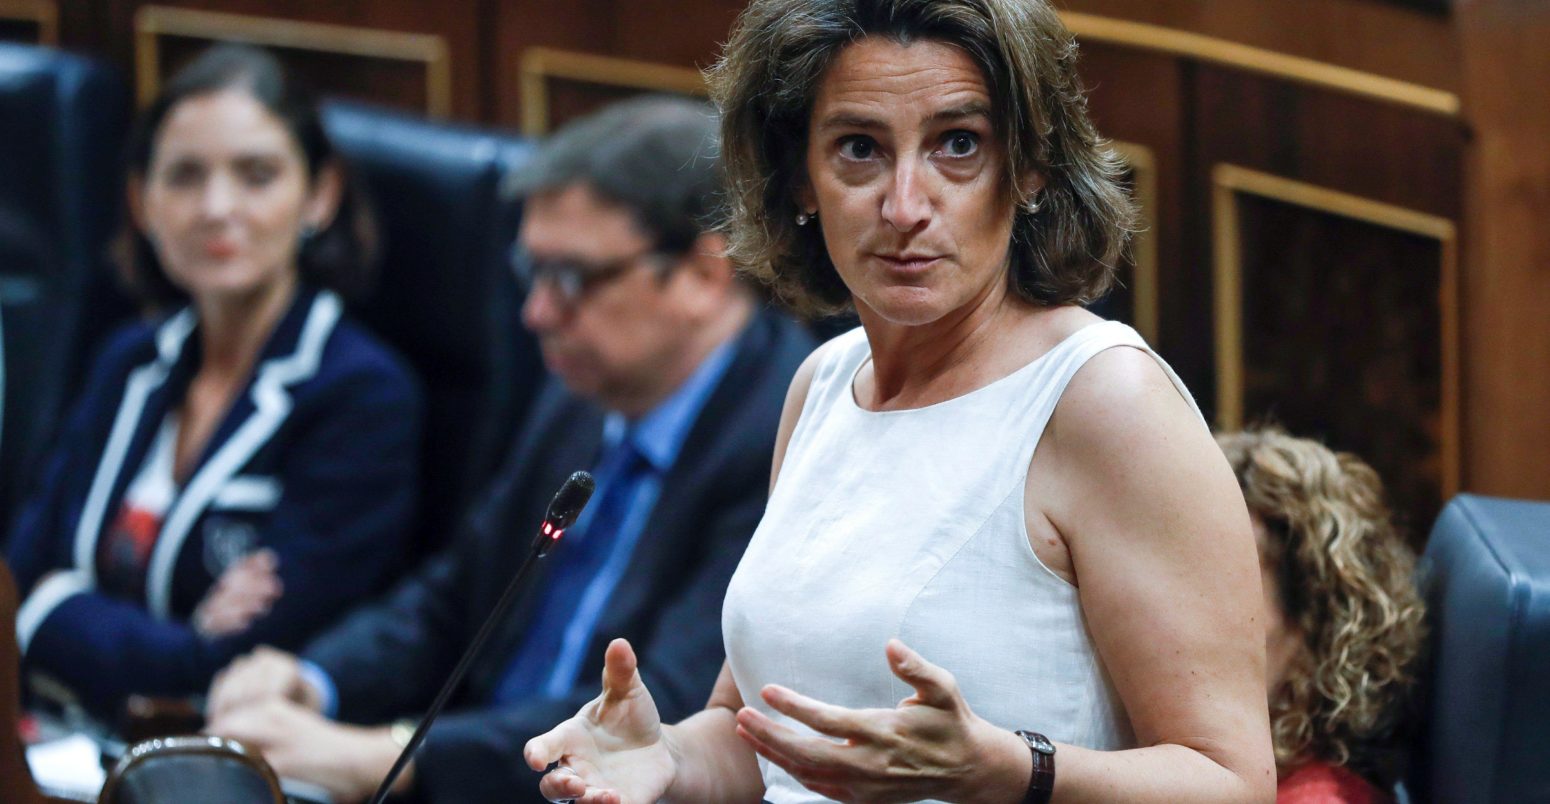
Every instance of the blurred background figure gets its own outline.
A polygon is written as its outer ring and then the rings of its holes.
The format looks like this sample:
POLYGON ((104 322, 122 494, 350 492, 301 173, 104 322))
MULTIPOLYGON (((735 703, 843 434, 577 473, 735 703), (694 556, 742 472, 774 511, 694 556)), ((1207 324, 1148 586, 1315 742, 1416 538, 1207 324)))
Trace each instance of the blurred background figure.
POLYGON ((398 358, 344 315, 339 294, 360 291, 368 282, 373 248, 370 221, 319 121, 317 106, 268 53, 235 45, 212 48, 173 77, 143 114, 129 140, 128 227, 120 243, 127 284, 159 317, 117 331, 97 356, 68 426, 47 461, 41 484, 12 527, 7 555, 26 596, 16 622, 26 667, 60 681, 99 715, 111 716, 128 694, 187 695, 202 692, 218 668, 256 644, 295 645, 382 583, 397 557, 416 505, 419 391, 398 358))
POLYGON ((1424 638, 1423 605, 1414 584, 1415 555, 1393 525, 1379 475, 1357 456, 1333 451, 1316 442, 1266 427, 1217 436, 1233 467, 1250 509, 1260 552, 1267 613, 1267 674, 1273 737, 1279 776, 1278 804, 1365 804, 1390 801, 1400 764, 1424 638))
POLYGON ((322 634, 297 656, 267 649, 239 660, 217 678, 209 697, 210 731, 260 749, 279 773, 325 787, 339 802, 357 801, 374 791, 515 570, 554 490, 576 468, 590 467, 599 483, 591 505, 550 556, 534 567, 531 586, 478 659, 400 782, 405 794, 440 802, 539 801, 536 775, 521 762, 521 745, 593 696, 605 645, 626 636, 654 661, 646 672, 662 709, 682 718, 703 705, 724 655, 718 611, 729 579, 764 509, 769 468, 784 389, 814 342, 797 323, 768 308, 735 276, 722 235, 709 228, 722 189, 715 116, 707 105, 686 99, 647 97, 621 102, 560 129, 512 181, 526 201, 514 267, 528 291, 522 321, 537 335, 552 380, 540 391, 525 428, 510 443, 507 459, 451 546, 378 601, 322 634))

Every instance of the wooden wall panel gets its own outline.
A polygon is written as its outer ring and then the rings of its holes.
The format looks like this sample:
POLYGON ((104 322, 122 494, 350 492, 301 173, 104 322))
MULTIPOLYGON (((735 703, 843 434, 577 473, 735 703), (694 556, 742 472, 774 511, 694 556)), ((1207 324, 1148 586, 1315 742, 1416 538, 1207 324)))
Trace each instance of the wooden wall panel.
MULTIPOLYGON (((524 114, 526 95, 522 80, 523 62, 534 47, 631 60, 677 69, 701 69, 713 62, 737 12, 745 4, 739 0, 577 0, 562 14, 554 13, 553 5, 542 0, 508 0, 498 5, 493 28, 496 32, 492 121, 508 128, 534 130, 524 114)), ((594 94, 597 101, 618 96, 602 82, 591 86, 561 88, 555 101, 565 107, 557 111, 560 119, 590 107, 592 103, 573 90, 594 94)), ((676 89, 679 82, 668 82, 662 89, 676 89)))
POLYGON ((114 0, 114 26, 130 34, 129 50, 117 55, 133 66, 139 86, 145 87, 146 44, 150 28, 163 34, 154 38, 169 54, 155 70, 164 74, 206 40, 224 36, 274 46, 326 92, 462 119, 479 119, 484 116, 485 71, 481 62, 481 0, 442 0, 434 5, 410 0, 351 0, 323 4, 301 0, 224 0, 217 2, 114 0), (201 21, 199 13, 231 14, 229 25, 216 18, 201 21))
POLYGON ((609 103, 643 92, 666 93, 703 97, 706 90, 701 72, 696 69, 545 47, 530 47, 524 51, 520 72, 522 130, 530 136, 542 136, 568 121, 591 112, 609 103))
MULTIPOLYGON (((430 64, 420 60, 348 53, 331 50, 296 47, 269 46, 285 63, 312 86, 330 95, 364 100, 417 113, 445 117, 450 113, 450 80, 436 85, 437 79, 430 64)), ((190 36, 158 35, 156 45, 159 57, 157 63, 158 84, 211 45, 211 38, 190 36)), ((140 81, 142 102, 154 94, 156 84, 146 82, 143 73, 140 81)))
POLYGON ((1272 2, 1265 0, 1055 0, 1060 9, 1151 24, 1204 35, 1453 92, 1460 90, 1458 44, 1448 17, 1368 0, 1295 0, 1272 2))
POLYGON ((1357 452, 1376 466, 1391 486, 1401 514, 1413 523, 1430 523, 1444 498, 1460 490, 1457 255, 1455 231, 1460 209, 1462 127, 1456 119, 1421 110, 1201 64, 1193 72, 1192 182, 1211 187, 1212 214, 1194 217, 1195 239, 1212 242, 1215 373, 1211 393, 1217 423, 1229 428, 1267 417, 1280 418, 1293 432, 1324 438, 1332 446, 1357 452), (1226 190, 1253 188, 1259 199, 1275 198, 1303 209, 1301 216, 1257 200, 1223 194, 1226 190), (1223 175, 1244 176, 1244 168, 1265 178, 1249 182, 1224 180, 1223 175))
POLYGON ((1461 212, 1461 157, 1467 135, 1460 120, 1333 92, 1311 90, 1286 81, 1278 81, 1205 65, 1196 70, 1194 147, 1203 161, 1238 164, 1455 219, 1461 212))
MULTIPOLYGON (((1090 90, 1089 109, 1101 132, 1114 140, 1147 148, 1156 198, 1142 209, 1147 230, 1138 237, 1137 249, 1154 248, 1155 280, 1153 289, 1140 288, 1134 303, 1144 309, 1133 313, 1135 323, 1193 388, 1211 373, 1210 355, 1188 348, 1189 344, 1210 336, 1210 320, 1187 309, 1181 302, 1206 292, 1208 278, 1188 266, 1202 264, 1188 250, 1185 221, 1192 207, 1184 164, 1187 102, 1184 95, 1186 66, 1176 59, 1147 52, 1095 44, 1083 46, 1078 66, 1085 84, 1090 90)), ((1117 312, 1112 306, 1097 308, 1102 313, 1117 312)))
POLYGON ((1466 110, 1475 138, 1468 152, 1464 240, 1465 386, 1467 488, 1485 493, 1550 500, 1550 236, 1545 223, 1550 216, 1550 108, 1544 97, 1550 74, 1550 6, 1530 0, 1476 0, 1459 8, 1466 110))
POLYGON ((0 0, 0 41, 42 45, 55 45, 59 43, 59 10, 56 0, 0 0))
POLYGON ((1219 391, 1218 417, 1225 428, 1266 420, 1365 457, 1386 480, 1395 510, 1421 539, 1445 498, 1458 490, 1458 399, 1455 229, 1450 221, 1239 168, 1216 169, 1215 216, 1219 382, 1233 387, 1219 391))

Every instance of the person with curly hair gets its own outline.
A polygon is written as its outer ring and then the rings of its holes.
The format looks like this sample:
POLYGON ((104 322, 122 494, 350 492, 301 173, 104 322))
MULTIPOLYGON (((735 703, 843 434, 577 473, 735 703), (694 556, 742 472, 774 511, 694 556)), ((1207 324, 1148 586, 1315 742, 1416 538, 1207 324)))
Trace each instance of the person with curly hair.
POLYGON ((1398 773, 1398 738, 1406 721, 1407 705, 1424 639, 1423 605, 1412 579, 1416 557, 1392 523, 1378 474, 1354 454, 1333 451, 1316 442, 1268 428, 1217 436, 1235 472, 1249 507, 1260 551, 1267 616, 1267 676, 1273 742, 1279 777, 1277 804, 1365 804, 1385 801, 1398 773))

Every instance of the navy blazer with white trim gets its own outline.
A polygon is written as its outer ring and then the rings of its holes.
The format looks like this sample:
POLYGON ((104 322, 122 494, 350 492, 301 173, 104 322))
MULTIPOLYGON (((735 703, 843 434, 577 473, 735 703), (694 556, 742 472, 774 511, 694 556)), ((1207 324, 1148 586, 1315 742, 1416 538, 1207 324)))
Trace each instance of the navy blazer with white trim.
POLYGON ((293 647, 381 585, 394 566, 413 518, 417 484, 420 411, 419 391, 403 364, 372 336, 342 317, 342 304, 332 292, 303 289, 271 335, 245 391, 237 396, 167 511, 150 558, 144 600, 121 599, 95 589, 97 545, 169 410, 180 404, 198 361, 197 319, 188 308, 157 325, 135 324, 114 335, 95 365, 78 406, 48 462, 40 487, 20 513, 9 540, 8 557, 21 590, 31 590, 17 616, 17 631, 27 667, 62 681, 98 713, 110 714, 128 694, 179 695, 204 692, 216 670, 257 643, 293 647), (260 546, 276 551, 284 593, 273 609, 242 634, 210 640, 200 637, 186 622, 225 565, 237 555, 260 546))

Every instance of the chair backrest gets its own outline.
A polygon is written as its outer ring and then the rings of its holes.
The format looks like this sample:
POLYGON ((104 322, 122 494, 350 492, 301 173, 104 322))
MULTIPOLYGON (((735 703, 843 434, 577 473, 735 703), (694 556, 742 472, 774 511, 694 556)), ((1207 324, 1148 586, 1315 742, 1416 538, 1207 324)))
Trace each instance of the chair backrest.
POLYGON ((437 547, 466 503, 492 473, 515 419, 523 413, 543 371, 536 344, 519 321, 520 295, 509 267, 509 251, 519 223, 520 204, 502 192, 503 179, 531 150, 525 141, 500 133, 431 121, 356 103, 333 102, 325 106, 324 123, 338 150, 345 156, 374 206, 382 240, 382 263, 376 290, 353 309, 366 324, 403 354, 420 375, 427 393, 420 553, 437 547))
POLYGON ((0 43, 0 353, 0 414, 0 522, 8 523, 25 481, 37 474, 26 469, 45 450, 80 377, 87 348, 126 307, 109 289, 106 249, 121 208, 120 156, 132 106, 128 88, 111 69, 88 60, 49 49, 0 43))
POLYGON ((1449 502, 1433 529, 1420 568, 1421 584, 1428 604, 1432 641, 1429 671, 1425 680, 1421 731, 1415 744, 1405 785, 1416 802, 1550 802, 1550 504, 1462 495, 1449 502))
POLYGON ((227 804, 284 804, 285 800, 278 778, 261 757, 238 742, 222 738, 189 736, 152 739, 131 746, 110 773, 98 800, 98 804, 192 804, 218 801, 227 804))
POLYGON ((20 707, 20 661, 14 626, 18 603, 17 591, 8 566, 0 559, 0 801, 22 804, 43 804, 45 798, 36 785, 26 761, 18 730, 20 707))

